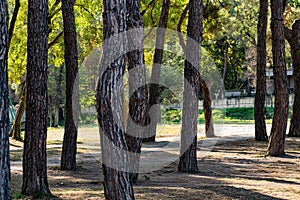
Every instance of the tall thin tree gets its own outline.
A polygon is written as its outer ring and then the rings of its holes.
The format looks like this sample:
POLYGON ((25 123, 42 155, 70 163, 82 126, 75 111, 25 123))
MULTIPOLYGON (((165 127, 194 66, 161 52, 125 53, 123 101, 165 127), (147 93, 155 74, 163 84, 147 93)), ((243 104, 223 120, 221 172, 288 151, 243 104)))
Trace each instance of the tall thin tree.
POLYGON ((202 28, 203 6, 203 0, 189 0, 189 11, 187 31, 187 39, 185 52, 184 81, 183 105, 181 137, 181 154, 178 169, 180 172, 189 173, 193 173, 198 171, 197 160, 197 127, 198 105, 198 93, 200 85, 199 73, 200 59, 200 48, 202 37, 202 28))
POLYGON ((8 20, 9 22, 8 15, 8 5, 7 0, 0 1, 0 36, 1 34, 0 43, 0 199, 11 199, 10 176, 10 167, 9 144, 8 127, 9 121, 9 111, 8 88, 8 73, 7 69, 8 65, 8 20))
POLYGON ((75 0, 62 0, 62 8, 64 31, 64 42, 65 48, 64 53, 66 72, 66 105, 65 103, 66 111, 65 130, 63 144, 61 159, 61 170, 72 170, 76 169, 76 158, 77 146, 78 124, 79 100, 78 77, 78 56, 77 49, 76 30, 74 10, 74 6, 75 0))
POLYGON ((265 117, 265 106, 266 84, 266 69, 265 71, 267 54, 266 47, 266 35, 267 31, 268 13, 268 0, 260 0, 260 6, 258 19, 257 32, 257 72, 256 87, 255 104, 254 108, 255 126, 255 137, 256 141, 267 141, 268 139, 266 128, 265 117))
POLYGON ((126 48, 126 0, 114 0, 116 1, 103 0, 103 55, 100 68, 99 79, 97 87, 97 96, 96 94, 97 103, 98 121, 100 128, 100 133, 103 169, 105 198, 110 200, 125 199, 134 199, 133 187, 130 181, 128 147, 126 141, 125 134, 122 111, 123 78, 125 70, 126 48))
POLYGON ((159 85, 161 69, 161 66, 163 62, 163 57, 165 38, 166 30, 168 21, 170 4, 170 0, 162 0, 162 6, 161 13, 157 30, 156 31, 156 39, 154 56, 153 61, 152 70, 150 79, 150 83, 154 84, 150 84, 149 91, 149 96, 148 109, 152 108, 151 121, 151 122, 147 131, 147 135, 145 136, 150 136, 142 141, 147 142, 155 142, 156 131, 157 125, 160 119, 160 107, 158 106, 153 106, 159 104, 159 85))
POLYGON ((273 121, 271 131, 269 144, 267 154, 271 156, 279 156, 284 154, 285 140, 287 124, 288 112, 288 95, 287 78, 285 62, 285 52, 284 29, 283 18, 284 4, 284 0, 271 0, 271 20, 272 42, 272 50, 273 56, 274 74, 275 78, 274 82, 275 92, 275 104, 273 121))
POLYGON ((288 136, 293 137, 300 137, 300 108, 299 110, 300 104, 300 52, 300 18, 293 23, 292 30, 285 28, 285 37, 288 41, 290 45, 291 49, 292 61, 293 68, 294 86, 294 92, 295 94, 293 108, 293 112, 292 117, 290 123, 290 127, 289 131, 288 136))
MULTIPOLYGON (((197 76, 198 76, 200 85, 198 89, 199 90, 197 95, 199 98, 202 93, 203 97, 203 106, 205 122, 205 134, 206 138, 215 137, 213 121, 212 109, 211 104, 212 102, 210 93, 208 85, 203 76, 201 76, 200 71, 197 76)), ((180 45, 184 51, 185 53, 186 45, 182 34, 181 27, 183 22, 187 14, 189 8, 190 7, 186 6, 182 13, 179 21, 177 25, 177 29, 179 40, 180 45)))
POLYGON ((27 87, 26 106, 26 117, 25 134, 23 158, 23 177, 22 194, 35 196, 38 195, 50 195, 47 176, 46 142, 47 134, 47 110, 48 112, 47 99, 48 95, 47 91, 48 47, 48 0, 28 0, 28 30, 27 53, 27 70, 26 83, 27 87))
POLYGON ((144 53, 143 44, 144 28, 141 14, 140 13, 140 0, 126 0, 127 14, 127 58, 129 77, 128 76, 129 88, 129 114, 127 122, 126 133, 126 137, 128 149, 132 154, 130 154, 131 180, 133 183, 137 182, 138 177, 139 163, 142 143, 143 137, 143 129, 146 125, 147 121, 146 115, 147 113, 148 91, 146 85, 146 70, 144 62, 144 53))

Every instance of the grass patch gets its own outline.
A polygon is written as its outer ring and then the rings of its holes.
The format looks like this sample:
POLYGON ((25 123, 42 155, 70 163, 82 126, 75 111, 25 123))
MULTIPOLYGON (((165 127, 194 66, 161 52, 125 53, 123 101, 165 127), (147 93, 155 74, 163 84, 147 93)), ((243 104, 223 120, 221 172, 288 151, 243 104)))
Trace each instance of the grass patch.
POLYGON ((14 199, 25 199, 27 196, 20 193, 14 193, 12 194, 13 198, 14 199))
MULTIPOLYGON (((214 123, 219 124, 253 124, 254 122, 254 108, 252 107, 249 107, 245 108, 234 108, 214 109, 212 110, 214 123)), ((165 108, 161 110, 162 116, 162 123, 169 124, 180 124, 181 122, 182 109, 175 109, 165 108)), ((266 123, 271 125, 274 114, 273 108, 266 108, 266 123)), ((199 124, 203 124, 205 123, 204 112, 203 110, 199 110, 198 117, 198 122, 199 124)), ((289 111, 289 119, 291 116, 292 108, 290 106, 289 111)))
POLYGON ((47 145, 61 145, 63 142, 64 141, 58 140, 48 140, 47 143, 47 145))

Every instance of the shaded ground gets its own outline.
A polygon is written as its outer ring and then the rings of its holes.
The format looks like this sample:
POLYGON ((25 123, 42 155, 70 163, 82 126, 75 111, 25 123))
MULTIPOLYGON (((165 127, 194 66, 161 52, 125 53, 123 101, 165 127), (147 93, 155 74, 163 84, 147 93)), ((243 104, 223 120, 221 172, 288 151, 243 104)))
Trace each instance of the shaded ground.
MULTIPOLYGON (((135 191, 136 199, 170 199, 174 200, 185 199, 286 199, 300 199, 300 139, 292 138, 288 138, 286 144, 286 151, 287 155, 284 157, 272 158, 264 156, 267 147, 267 143, 256 142, 252 139, 247 139, 234 141, 226 140, 219 140, 210 153, 203 157, 200 150, 198 159, 199 174, 182 174, 177 172, 177 160, 161 169, 156 171, 141 174, 139 183, 134 187, 135 191)), ((89 137, 81 137, 79 144, 78 167, 78 171, 72 172, 60 171, 58 168, 61 149, 61 138, 59 130, 50 131, 48 144, 48 158, 49 168, 48 175, 50 188, 53 194, 59 199, 104 199, 102 183, 103 178, 101 168, 101 164, 98 157, 100 156, 98 147, 92 145, 96 138, 91 135, 95 130, 86 129, 84 132, 88 133, 89 137)), ((11 153, 12 161, 12 185, 14 194, 14 198, 27 199, 19 194, 21 187, 22 177, 21 160, 21 150, 16 143, 11 153)), ((149 151, 159 147, 163 142, 146 145, 144 149, 149 151)), ((167 140, 171 136, 165 133, 159 137, 163 140, 167 140)))

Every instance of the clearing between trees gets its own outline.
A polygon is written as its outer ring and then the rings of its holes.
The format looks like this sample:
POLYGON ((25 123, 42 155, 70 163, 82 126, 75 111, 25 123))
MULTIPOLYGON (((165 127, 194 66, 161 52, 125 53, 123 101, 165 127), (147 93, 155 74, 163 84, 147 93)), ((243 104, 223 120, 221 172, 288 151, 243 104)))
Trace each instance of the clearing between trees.
MULTIPOLYGON (((200 156, 201 152, 198 148, 199 157, 202 157, 198 161, 199 173, 195 174, 183 174, 177 172, 178 160, 175 160, 166 166, 155 171, 140 174, 139 181, 134 187, 136 199, 150 200, 155 199, 170 199, 174 200, 185 199, 284 199, 300 199, 300 138, 287 138, 286 145, 286 156, 282 157, 265 157, 267 147, 267 143, 263 142, 255 142, 253 138, 247 139, 241 137, 236 139, 228 138, 225 140, 219 140, 209 153, 204 157, 200 156)), ((96 128, 79 128, 78 154, 77 158, 78 168, 75 172, 59 171, 59 163, 61 152, 63 129, 55 129, 49 131, 47 152, 48 160, 48 176, 51 193, 56 196, 50 199, 104 199, 104 193, 102 183, 103 180, 100 160, 99 142, 94 142, 100 139, 96 128)), ((27 199, 20 194, 22 179, 22 168, 21 164, 22 152, 21 144, 11 140, 12 180, 13 199, 27 199)), ((158 137, 160 142, 144 145, 144 149, 151 150, 165 146, 170 137, 176 134, 176 130, 180 130, 180 126, 174 125, 171 126, 167 125, 163 128, 168 131, 159 132, 158 137)), ((237 131, 246 130, 252 125, 239 125, 232 128, 237 131)), ((199 145, 201 142, 201 137, 199 137, 199 145)))

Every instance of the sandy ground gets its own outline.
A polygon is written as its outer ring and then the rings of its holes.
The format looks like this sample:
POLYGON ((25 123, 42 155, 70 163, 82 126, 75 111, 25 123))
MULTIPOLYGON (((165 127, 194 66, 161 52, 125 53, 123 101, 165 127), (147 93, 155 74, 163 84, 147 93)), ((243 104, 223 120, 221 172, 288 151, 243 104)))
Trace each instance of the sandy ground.
MULTIPOLYGON (((166 125, 160 127, 156 143, 144 145, 141 157, 141 162, 139 183, 134 187, 136 199, 244 199, 300 199, 300 139, 288 138, 286 148, 287 156, 276 158, 264 157, 268 143, 256 142, 252 139, 254 134, 254 125, 216 125, 217 138, 198 142, 198 160, 199 174, 184 174, 176 172, 179 154, 180 125, 166 125)), ((104 199, 102 183, 103 179, 101 168, 99 137, 98 128, 80 128, 78 139, 78 169, 74 172, 59 171, 61 144, 63 133, 63 129, 53 129, 48 132, 48 164, 49 168, 48 175, 50 188, 56 199, 104 199)), ((14 198, 27 199, 20 194, 22 168, 21 157, 22 151, 19 143, 14 143, 11 147, 11 154, 12 162, 11 167, 14 198)), ((203 134, 203 127, 199 126, 199 140, 203 134)))

